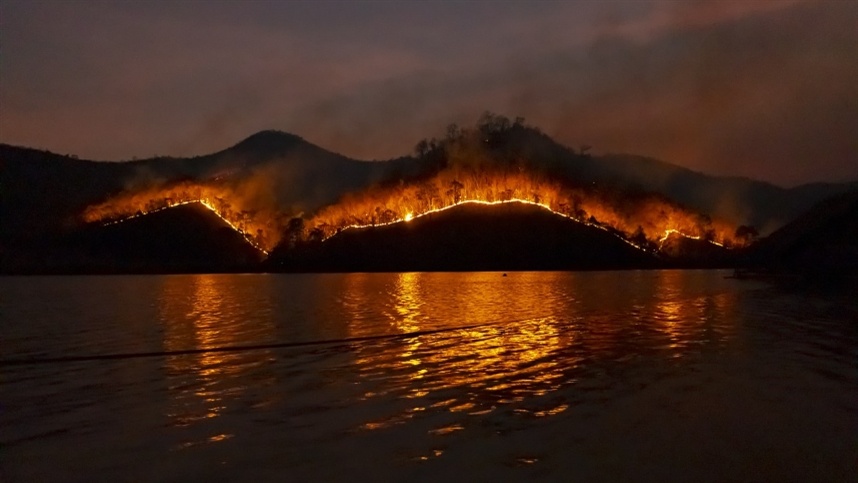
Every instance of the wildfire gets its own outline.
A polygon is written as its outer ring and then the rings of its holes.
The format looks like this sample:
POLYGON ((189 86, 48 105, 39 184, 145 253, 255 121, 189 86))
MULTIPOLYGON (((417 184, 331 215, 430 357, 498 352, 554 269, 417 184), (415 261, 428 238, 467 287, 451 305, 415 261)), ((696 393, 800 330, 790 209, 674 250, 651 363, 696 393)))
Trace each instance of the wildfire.
MULTIPOLYGON (((362 229, 390 225, 404 222, 408 222, 414 219, 446 211, 460 205, 474 204, 487 206, 491 206, 514 203, 532 205, 548 211, 555 215, 563 217, 596 228, 606 231, 611 231, 609 229, 601 225, 583 220, 579 220, 570 216, 553 210, 547 205, 534 202, 530 200, 520 199, 512 199, 491 202, 479 200, 463 200, 458 203, 440 208, 434 209, 415 215, 412 213, 407 213, 402 219, 398 219, 385 223, 379 223, 372 225, 349 225, 341 228, 335 233, 323 239, 326 240, 345 230, 356 229, 362 229)), ((620 240, 638 249, 646 251, 647 249, 615 233, 620 240)))
MULTIPOLYGON (((686 234, 674 229, 668 229, 658 241, 659 243, 659 247, 661 248, 671 235, 677 235, 682 237, 691 239, 696 240, 703 240, 705 239, 699 236, 695 236, 686 234)), ((714 240, 705 240, 714 245, 724 248, 731 248, 724 244, 714 240)))
POLYGON ((153 188, 131 193, 123 193, 102 203, 88 207, 82 215, 85 222, 102 222, 106 225, 119 223, 175 207, 196 203, 210 210, 234 230, 243 236, 246 241, 255 248, 266 254, 279 242, 281 229, 278 223, 279 215, 271 209, 249 209, 238 201, 242 198, 226 187, 185 182, 173 186, 153 188))
POLYGON ((514 121, 486 112, 474 128, 448 127, 444 140, 421 141, 415 149, 423 170, 407 179, 391 179, 382 185, 344 196, 337 203, 321 208, 305 217, 291 219, 272 200, 277 198, 272 191, 267 202, 258 200, 259 187, 219 178, 203 182, 182 182, 122 194, 86 209, 82 217, 89 222, 114 223, 184 204, 199 203, 216 214, 254 246, 267 254, 285 237, 290 247, 303 242, 322 242, 344 231, 408 222, 464 204, 499 205, 507 203, 529 204, 582 224, 609 232, 635 248, 654 253, 660 253, 672 235, 703 241, 728 249, 749 244, 750 237, 738 236, 734 225, 692 211, 658 194, 627 191, 576 180, 576 160, 590 156, 557 145, 537 129, 525 125, 520 117, 514 121))
POLYGON ((734 238, 734 228, 729 224, 700 215, 657 195, 637 195, 633 197, 612 192, 608 193, 592 189, 566 187, 559 183, 522 172, 496 172, 459 169, 439 172, 434 178, 424 181, 368 191, 344 198, 341 202, 322 209, 305 223, 302 236, 323 241, 345 230, 362 229, 406 222, 428 215, 441 212, 463 204, 499 205, 507 203, 521 203, 539 207, 559 216, 612 233, 625 242, 641 250, 657 252, 668 238, 674 234, 696 240, 703 240, 722 247, 730 248, 741 245, 744 241, 734 238))
MULTIPOLYGON (((582 224, 609 232, 634 248, 657 253, 671 235, 706 241, 721 247, 731 248, 743 244, 743 240, 734 238, 732 226, 684 209, 661 197, 650 195, 627 199, 616 193, 602 193, 597 190, 565 187, 559 183, 537 178, 524 173, 493 173, 457 170, 439 173, 431 179, 384 189, 369 190, 348 196, 339 203, 323 208, 304 222, 299 233, 291 233, 300 239, 314 239, 322 242, 345 230, 363 229, 410 221, 464 204, 497 205, 512 203, 528 204, 582 224)), ((100 204, 88 207, 82 217, 88 222, 118 223, 174 207, 197 203, 213 212, 254 247, 266 254, 280 241, 284 228, 285 215, 272 208, 249 209, 241 203, 241 197, 227 187, 186 182, 175 185, 122 194, 100 204)))

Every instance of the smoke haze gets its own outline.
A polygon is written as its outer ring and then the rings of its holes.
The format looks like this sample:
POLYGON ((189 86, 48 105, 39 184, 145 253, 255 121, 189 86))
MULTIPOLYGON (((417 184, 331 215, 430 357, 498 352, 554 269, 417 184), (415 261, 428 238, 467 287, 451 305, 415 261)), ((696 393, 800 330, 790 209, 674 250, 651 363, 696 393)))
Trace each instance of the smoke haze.
POLYGON ((156 155, 185 156, 217 151, 258 130, 277 129, 293 132, 325 148, 359 159, 387 159, 408 153, 420 138, 440 134, 449 122, 469 124, 486 109, 525 119, 569 146, 592 145, 595 153, 620 152, 642 154, 711 174, 747 176, 788 186, 811 181, 841 181, 858 179, 858 28, 858 3, 845 1, 501 3, 497 2, 343 3, 273 3, 155 4, 5 1, 0 5, 1 141, 97 159, 117 160, 156 155))

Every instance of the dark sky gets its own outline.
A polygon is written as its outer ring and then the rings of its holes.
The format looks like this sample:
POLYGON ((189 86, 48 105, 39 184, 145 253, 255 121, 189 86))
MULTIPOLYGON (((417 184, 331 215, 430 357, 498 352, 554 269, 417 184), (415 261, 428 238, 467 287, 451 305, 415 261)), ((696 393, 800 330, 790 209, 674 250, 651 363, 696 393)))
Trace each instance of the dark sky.
POLYGON ((334 2, 96 2, 4 0, 0 3, 0 141, 95 159, 115 160, 156 155, 194 155, 220 150, 261 129, 290 131, 326 148, 360 159, 384 159, 408 153, 420 138, 441 134, 448 123, 472 124, 484 110, 525 118, 566 145, 591 144, 597 153, 624 152, 648 155, 704 172, 748 176, 787 185, 810 181, 858 180, 858 2, 851 0, 621 1, 539 2, 510 1, 334 2))

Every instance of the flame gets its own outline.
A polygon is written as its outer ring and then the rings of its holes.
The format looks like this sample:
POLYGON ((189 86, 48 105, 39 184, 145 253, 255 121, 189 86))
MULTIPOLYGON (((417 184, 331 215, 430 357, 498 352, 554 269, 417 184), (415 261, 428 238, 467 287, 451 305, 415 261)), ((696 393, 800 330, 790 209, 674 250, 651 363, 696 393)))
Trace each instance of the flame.
POLYGON ((174 185, 150 188, 135 192, 123 193, 104 202, 86 208, 82 216, 85 222, 101 222, 108 225, 124 222, 136 218, 183 205, 198 204, 208 209, 215 214, 232 229, 242 235, 246 242, 266 255, 279 242, 282 229, 278 221, 282 218, 276 211, 269 208, 255 208, 241 203, 242 198, 229 187, 210 184, 183 182, 174 185))
MULTIPOLYGON (((660 195, 637 193, 631 194, 597 186, 583 187, 527 171, 522 168, 508 169, 477 166, 445 168, 428 178, 365 190, 347 195, 338 202, 323 208, 308 217, 297 230, 289 233, 289 239, 324 241, 346 230, 364 229, 411 221, 464 204, 497 205, 516 203, 531 205, 576 222, 611 233, 627 244, 644 251, 659 253, 668 239, 674 235, 708 242, 723 248, 743 246, 748 240, 735 237, 735 227, 721 220, 714 220, 679 205, 660 195)), ((100 204, 88 207, 82 215, 87 222, 117 223, 181 205, 197 203, 212 211, 254 247, 266 254, 278 244, 286 230, 288 215, 269 206, 259 206, 247 201, 236 188, 214 182, 182 182, 176 184, 123 193, 100 204)))
POLYGON ((433 178, 415 183, 371 190, 345 197, 340 202, 322 209, 309 219, 305 225, 303 235, 324 241, 346 230, 363 229, 410 221, 464 204, 499 205, 510 203, 529 204, 582 224, 610 232, 628 244, 642 250, 657 252, 672 234, 709 242, 721 247, 730 248, 742 245, 745 241, 735 238, 734 226, 719 220, 714 220, 682 207, 658 195, 631 195, 595 188, 575 188, 525 172, 495 172, 484 169, 452 169, 437 173, 433 178))

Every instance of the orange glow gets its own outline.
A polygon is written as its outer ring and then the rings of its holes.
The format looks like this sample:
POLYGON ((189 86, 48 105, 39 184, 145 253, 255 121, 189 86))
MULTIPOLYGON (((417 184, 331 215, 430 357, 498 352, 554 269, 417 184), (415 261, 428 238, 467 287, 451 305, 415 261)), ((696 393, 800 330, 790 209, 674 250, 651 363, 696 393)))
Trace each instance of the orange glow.
MULTIPOLYGON (((322 208, 305 219, 300 231, 289 235, 302 240, 313 239, 323 241, 345 230, 375 227, 410 221, 463 204, 499 205, 509 203, 529 204, 582 224, 609 232, 635 248, 654 253, 659 252, 669 237, 675 235, 708 242, 724 248, 743 246, 748 240, 735 237, 735 226, 692 211, 656 194, 627 193, 595 186, 579 187, 518 168, 484 166, 446 167, 429 178, 348 194, 336 203, 322 208)), ((116 223, 184 204, 198 203, 214 212, 232 228, 243 235, 246 241, 266 254, 280 242, 289 217, 274 207, 248 202, 236 189, 215 183, 182 183, 121 194, 102 203, 88 207, 82 215, 86 222, 116 223)))
MULTIPOLYGON (((269 319, 261 318, 253 321, 251 329, 245 314, 241 313, 239 300, 246 300, 247 293, 238 293, 232 289, 230 278, 217 275, 201 274, 165 277, 158 298, 158 313, 163 331, 163 346, 165 351, 179 351, 251 344, 260 340, 270 339, 273 328, 269 319)), ((246 372, 268 360, 269 352, 239 353, 241 352, 211 352, 164 358, 164 364, 169 380, 168 391, 170 398, 167 415, 175 426, 188 426, 203 420, 220 417, 231 403, 246 390, 246 372)), ((204 440, 211 443, 228 439, 232 434, 221 433, 204 440)))
POLYGON ((723 221, 710 219, 657 195, 629 195, 595 189, 574 188, 521 171, 493 171, 488 169, 452 168, 440 172, 430 179, 414 183, 370 190, 344 197, 339 203, 323 208, 308 220, 305 226, 306 233, 316 233, 317 238, 325 240, 344 230, 383 226, 412 220, 466 203, 493 205, 508 203, 522 203, 540 207, 558 215, 589 226, 609 231, 636 248, 656 252, 670 235, 675 234, 694 239, 708 241, 719 246, 730 248, 741 245, 744 241, 734 238, 735 227, 723 221))
POLYGON ((85 222, 102 222, 107 225, 125 221, 174 207, 197 203, 213 212, 231 228, 242 235, 249 244, 266 254, 279 242, 282 229, 279 223, 280 217, 277 211, 268 207, 252 206, 244 201, 243 197, 233 189, 226 186, 186 182, 173 185, 156 187, 133 192, 123 193, 99 204, 87 207, 82 216, 85 222))
MULTIPOLYGON (((451 413, 485 414, 496 409, 498 404, 518 402, 529 396, 545 396, 561 386, 564 367, 550 360, 552 352, 569 343, 554 317, 531 317, 542 310, 545 295, 539 291, 521 291, 522 284, 506 284, 497 273, 454 274, 404 273, 393 275, 387 289, 384 310, 391 318, 391 327, 401 334, 466 325, 484 325, 461 330, 454 334, 459 343, 449 343, 450 333, 437 333, 403 340, 398 351, 378 351, 369 346, 356 357, 356 365, 367 371, 387 370, 397 374, 395 381, 403 391, 401 397, 415 401, 416 406, 396 416, 364 425, 363 430, 380 429, 404 422, 425 408, 425 397, 463 386, 478 388, 465 397, 434 402, 433 407, 446 407, 451 413), (431 296, 439 286, 449 285, 451 279, 459 283, 449 298, 431 296), (497 324, 502 318, 531 314, 511 325, 497 324)), ((379 286, 351 283, 343 300, 367 300, 376 296, 379 286)), ((562 283, 564 274, 519 273, 519 280, 526 285, 547 282, 551 285, 562 283)), ((359 331, 361 327, 361 308, 344 304, 346 318, 353 320, 352 328, 359 331)), ((566 405, 542 409, 534 416, 550 416, 566 410, 566 405)), ((441 435, 456 429, 439 427, 434 434, 441 435)), ((358 282, 365 274, 349 274, 348 278, 358 282)), ((384 393, 376 392, 365 396, 374 397, 384 393)))

